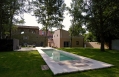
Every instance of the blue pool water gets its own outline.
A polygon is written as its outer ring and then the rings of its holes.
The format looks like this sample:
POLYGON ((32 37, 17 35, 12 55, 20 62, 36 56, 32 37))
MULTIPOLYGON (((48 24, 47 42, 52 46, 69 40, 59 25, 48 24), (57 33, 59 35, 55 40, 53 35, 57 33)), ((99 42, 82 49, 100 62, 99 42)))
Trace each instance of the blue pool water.
POLYGON ((71 57, 68 55, 61 53, 56 50, 52 49, 42 49, 42 51, 46 53, 49 57, 56 61, 60 61, 69 60, 80 60, 74 57, 71 57))

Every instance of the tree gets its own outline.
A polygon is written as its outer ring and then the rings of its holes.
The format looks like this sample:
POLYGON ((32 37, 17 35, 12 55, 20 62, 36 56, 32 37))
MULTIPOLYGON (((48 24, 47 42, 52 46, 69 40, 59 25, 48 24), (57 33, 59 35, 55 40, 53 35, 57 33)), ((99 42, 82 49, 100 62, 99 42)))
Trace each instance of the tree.
POLYGON ((26 2, 26 0, 0 0, 0 11, 1 9, 0 14, 0 30, 1 28, 0 33, 0 37, 4 37, 4 33, 7 31, 8 31, 9 28, 10 37, 11 39, 11 32, 13 23, 15 19, 15 15, 20 15, 18 14, 24 13, 25 9, 24 9, 26 2))
POLYGON ((81 27, 83 26, 79 26, 82 24, 79 23, 77 24, 76 24, 72 26, 70 26, 69 31, 70 35, 72 32, 72 36, 84 35, 86 32, 87 31, 83 28, 81 27))
POLYGON ((114 1, 110 0, 87 0, 83 1, 81 5, 83 5, 84 8, 81 9, 85 12, 86 12, 86 16, 84 16, 85 20, 85 21, 87 24, 86 26, 88 27, 89 31, 91 31, 97 38, 100 43, 101 41, 101 51, 104 51, 104 44, 107 40, 107 38, 111 38, 110 40, 112 40, 111 36, 112 37, 115 37, 113 36, 117 37, 119 35, 116 35, 119 29, 119 24, 115 23, 115 21, 118 21, 119 11, 119 1, 117 0, 112 0, 114 1))
POLYGON ((71 38, 70 38, 70 47, 72 47, 72 37, 73 35, 79 35, 80 32, 81 34, 86 31, 82 27, 83 24, 82 24, 82 14, 81 14, 82 13, 80 8, 81 6, 80 6, 81 1, 80 0, 72 0, 71 7, 67 7, 67 9, 71 17, 73 18, 71 19, 71 26, 69 31, 70 31, 70 36, 71 36, 71 38), (80 31, 80 30, 82 30, 80 31), (82 32, 81 32, 82 31, 82 32))
POLYGON ((5 5, 9 5, 8 4, 7 0, 0 0, 0 39, 4 38, 4 31, 5 33, 4 25, 5 27, 7 22, 8 24, 9 20, 9 18, 8 20, 9 16, 8 6, 5 5))
POLYGON ((65 5, 63 0, 35 0, 37 1, 33 1, 34 7, 33 11, 34 9, 34 15, 37 19, 38 23, 41 23, 46 29, 45 28, 46 31, 46 35, 45 40, 46 42, 48 28, 56 27, 61 26, 62 26, 61 23, 63 20, 63 13, 65 5))
MULTIPOLYGON (((9 13, 10 11, 9 15, 10 13, 9 23, 10 29, 9 30, 10 34, 10 38, 11 38, 11 34, 13 22, 13 20, 15 20, 14 16, 17 15, 19 15, 27 11, 25 9, 27 8, 24 8, 28 6, 29 5, 26 6, 27 1, 29 4, 29 1, 25 0, 10 0, 9 5, 10 3, 9 8, 9 13)), ((21 21, 23 21, 19 23, 24 23, 24 20, 23 17, 21 21)))
POLYGON ((91 42, 96 41, 96 37, 91 33, 93 32, 89 32, 89 33, 82 35, 84 36, 84 40, 88 42, 91 42))

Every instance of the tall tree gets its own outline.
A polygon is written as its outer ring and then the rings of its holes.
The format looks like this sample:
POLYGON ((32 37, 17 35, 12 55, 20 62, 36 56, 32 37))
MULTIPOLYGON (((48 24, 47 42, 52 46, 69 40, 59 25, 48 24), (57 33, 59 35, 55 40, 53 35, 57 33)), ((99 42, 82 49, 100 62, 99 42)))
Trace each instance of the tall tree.
MULTIPOLYGON (((25 0, 10 0, 9 5, 9 9, 10 13, 8 14, 10 14, 9 23, 10 29, 9 30, 10 34, 10 38, 11 38, 11 34, 13 22, 14 18, 15 20, 14 16, 17 15, 24 14, 22 13, 26 12, 26 8, 24 8, 29 6, 25 4, 29 3, 29 1, 25 0)), ((22 20, 25 20, 22 18, 21 16, 22 20)))
MULTIPOLYGON (((34 15, 37 19, 38 23, 41 23, 44 27, 45 25, 46 30, 45 28, 46 32, 46 37, 44 38, 47 38, 47 34, 48 28, 56 27, 61 26, 62 26, 61 23, 63 20, 63 13, 65 5, 63 0, 35 0, 37 1, 33 1, 34 7, 34 15)), ((46 42, 45 43, 44 47, 45 45, 46 47, 46 42)), ((46 41, 46 39, 44 40, 46 41)))
POLYGON ((84 35, 86 32, 87 31, 83 28, 82 27, 80 22, 72 26, 70 26, 69 31, 70 35, 72 32, 72 36, 84 35))
POLYGON ((9 5, 8 4, 7 0, 0 0, 0 39, 4 38, 4 30, 5 32, 4 26, 7 25, 5 24, 9 22, 9 15, 8 6, 5 5, 9 5))
POLYGON ((111 40, 113 39, 110 37, 114 37, 113 36, 117 37, 117 35, 115 35, 119 29, 119 24, 118 24, 113 21, 118 21, 119 11, 119 1, 117 0, 112 0, 114 1, 110 0, 83 0, 82 4, 80 5, 83 5, 84 8, 82 8, 83 11, 87 13, 85 17, 84 15, 85 20, 87 24, 86 26, 87 26, 90 31, 94 34, 101 43, 101 51, 104 51, 104 44, 107 40, 108 39, 106 38, 111 38, 110 41, 111 40))
POLYGON ((81 1, 79 0, 72 0, 71 7, 67 7, 67 9, 69 12, 71 17, 72 17, 71 21, 70 34, 70 38, 71 36, 70 41, 70 47, 72 47, 72 36, 76 33, 78 32, 81 33, 78 31, 82 29, 83 31, 82 26, 82 22, 81 24, 82 20, 82 14, 80 13, 82 13, 80 8, 81 6, 80 5, 81 1), (77 29, 76 30, 76 28, 77 28, 77 29))
POLYGON ((84 41, 89 42, 91 42, 96 41, 96 37, 91 33, 93 32, 89 32, 83 35, 84 37, 84 41))
POLYGON ((15 17, 15 15, 18 15, 25 12, 25 7, 24 9, 26 2, 26 0, 0 0, 0 11, 1 9, 0 14, 0 30, 1 28, 0 33, 0 37, 3 37, 5 30, 5 28, 9 29, 10 35, 10 39, 11 37, 11 33, 12 27, 15 17))

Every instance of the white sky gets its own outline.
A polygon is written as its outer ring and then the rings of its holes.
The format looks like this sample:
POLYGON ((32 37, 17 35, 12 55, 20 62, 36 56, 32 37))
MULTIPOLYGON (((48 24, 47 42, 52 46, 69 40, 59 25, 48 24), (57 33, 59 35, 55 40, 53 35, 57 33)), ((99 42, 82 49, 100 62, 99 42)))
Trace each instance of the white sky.
MULTIPOLYGON (((25 24, 23 25, 30 26, 39 26, 39 28, 42 28, 42 24, 38 24, 35 17, 30 15, 31 14, 24 14, 25 24)), ((70 16, 66 14, 66 11, 64 15, 65 15, 65 17, 62 24, 66 27, 62 28, 65 30, 69 30, 70 25, 71 25, 70 21, 71 17, 68 17, 70 16)), ((70 7, 71 0, 64 0, 64 1, 68 7, 69 5, 70 7)), ((55 28, 54 30, 56 30, 55 28)))

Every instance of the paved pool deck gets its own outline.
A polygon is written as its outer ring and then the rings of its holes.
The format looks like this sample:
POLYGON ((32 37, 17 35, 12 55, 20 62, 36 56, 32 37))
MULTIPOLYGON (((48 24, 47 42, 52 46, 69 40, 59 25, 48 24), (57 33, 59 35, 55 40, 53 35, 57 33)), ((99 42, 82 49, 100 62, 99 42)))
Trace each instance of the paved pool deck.
POLYGON ((45 47, 36 47, 36 48, 40 54, 43 58, 46 63, 49 67, 53 73, 55 75, 59 74, 68 73, 82 71, 90 70, 102 68, 105 68, 113 66, 114 65, 103 62, 92 59, 77 55, 70 53, 64 51, 58 50, 59 52, 63 52, 69 55, 74 56, 79 58, 81 60, 73 60, 59 61, 57 62, 52 59, 45 53, 40 49, 52 49, 54 48, 47 47, 43 48, 45 47))
POLYGON ((14 51, 29 51, 38 50, 36 48, 32 47, 23 47, 20 49, 14 51))

